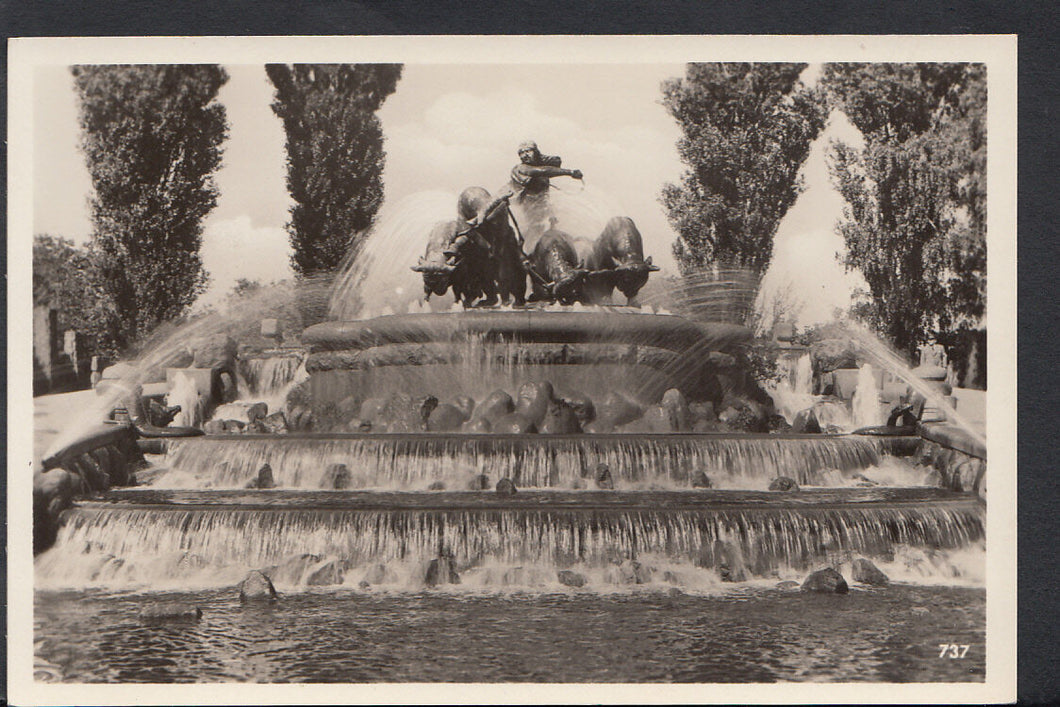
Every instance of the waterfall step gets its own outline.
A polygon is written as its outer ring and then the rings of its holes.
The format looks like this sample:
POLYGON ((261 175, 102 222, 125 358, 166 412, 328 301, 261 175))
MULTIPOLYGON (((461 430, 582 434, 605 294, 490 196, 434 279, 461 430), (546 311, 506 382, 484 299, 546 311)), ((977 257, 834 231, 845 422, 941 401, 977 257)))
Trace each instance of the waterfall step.
MULTIPOLYGON (((222 434, 206 435, 204 439, 219 442, 236 442, 250 440, 275 442, 305 440, 359 440, 379 442, 395 442, 453 441, 487 445, 519 443, 523 444, 544 443, 563 440, 605 443, 610 442, 630 442, 634 440, 648 440, 662 442, 686 442, 699 440, 704 442, 735 441, 782 441, 859 440, 864 436, 847 433, 790 433, 708 432, 645 433, 559 434, 479 434, 452 432, 448 433, 344 433, 328 432, 324 433, 299 432, 276 434, 222 434)), ((917 434, 877 436, 897 448, 921 442, 921 438, 917 434)))
POLYGON ((660 512, 698 510, 820 510, 885 508, 890 509, 924 507, 975 510, 985 507, 985 502, 974 495, 935 488, 876 488, 806 489, 796 493, 736 490, 626 491, 580 491, 524 490, 513 496, 500 496, 491 492, 425 492, 238 490, 173 490, 129 489, 112 491, 82 500, 77 505, 85 509, 108 508, 165 510, 257 511, 261 510, 414 511, 569 510, 629 512, 640 511, 660 512))
POLYGON ((530 570, 554 578, 556 570, 573 568, 595 586, 607 585, 617 563, 635 559, 657 569, 659 582, 667 569, 681 576, 710 575, 709 583, 797 575, 852 557, 867 558, 890 574, 909 557, 932 577, 982 576, 976 568, 961 569, 961 557, 984 557, 985 505, 976 495, 929 488, 874 487, 778 492, 718 490, 658 491, 528 491, 502 497, 493 492, 219 491, 118 490, 77 503, 64 513, 56 544, 36 559, 36 577, 47 586, 159 587, 192 585, 232 586, 251 570, 284 566, 292 562, 334 562, 351 586, 379 568, 400 575, 397 586, 422 590, 429 566, 444 557, 461 575, 530 570))
POLYGON ((264 463, 271 467, 277 487, 313 489, 334 488, 326 472, 331 464, 343 464, 359 478, 350 488, 378 487, 410 490, 444 480, 450 485, 477 473, 487 473, 492 479, 511 478, 519 488, 576 488, 591 471, 606 463, 615 482, 677 483, 689 486, 696 471, 727 480, 718 487, 741 488, 727 482, 742 476, 767 479, 787 475, 801 485, 820 486, 823 473, 859 471, 881 463, 883 457, 913 454, 921 439, 815 435, 682 434, 636 435, 471 435, 464 434, 354 435, 217 435, 169 441, 163 465, 186 475, 181 483, 190 488, 240 488, 256 477, 264 463))

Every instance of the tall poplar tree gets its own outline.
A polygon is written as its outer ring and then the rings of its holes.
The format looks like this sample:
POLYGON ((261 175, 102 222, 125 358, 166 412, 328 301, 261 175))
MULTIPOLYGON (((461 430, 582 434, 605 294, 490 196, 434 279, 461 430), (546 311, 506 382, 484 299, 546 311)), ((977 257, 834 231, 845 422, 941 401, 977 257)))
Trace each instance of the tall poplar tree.
POLYGON ((362 234, 370 227, 383 198, 382 172, 385 161, 382 127, 375 113, 395 88, 403 69, 401 64, 269 64, 265 69, 275 88, 274 112, 282 119, 286 133, 288 188, 294 202, 287 227, 293 251, 292 265, 302 277, 334 272, 351 250, 360 248, 362 234))
POLYGON ((81 144, 94 188, 92 203, 91 279, 101 305, 103 347, 117 353, 124 350, 160 323, 183 314, 205 287, 207 277, 200 258, 203 219, 216 204, 217 190, 212 177, 221 160, 221 145, 227 134, 225 109, 215 100, 228 75, 217 65, 115 65, 71 67, 80 101, 81 144))
POLYGON ((848 207, 840 229, 847 246, 847 265, 863 273, 872 296, 858 311, 899 349, 912 355, 920 344, 933 340, 946 341, 959 331, 975 329, 985 310, 986 265, 986 73, 982 64, 827 64, 821 80, 833 103, 841 108, 866 137, 864 150, 839 143, 834 148, 833 174, 848 207))
POLYGON ((822 129, 826 114, 818 93, 805 88, 798 79, 807 64, 795 63, 693 63, 686 66, 686 76, 663 83, 663 103, 684 133, 678 144, 679 154, 687 169, 678 185, 666 184, 661 198, 679 238, 673 250, 682 272, 694 272, 709 264, 747 268, 759 275, 765 272, 772 256, 773 239, 780 221, 800 192, 798 173, 812 141, 822 129))

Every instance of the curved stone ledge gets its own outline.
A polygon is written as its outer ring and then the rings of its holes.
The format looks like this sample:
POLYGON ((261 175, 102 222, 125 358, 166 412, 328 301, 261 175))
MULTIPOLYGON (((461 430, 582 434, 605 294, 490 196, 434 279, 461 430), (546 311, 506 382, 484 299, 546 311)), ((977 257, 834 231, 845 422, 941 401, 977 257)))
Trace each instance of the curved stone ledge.
POLYGON ((647 366, 664 370, 686 365, 707 369, 732 368, 735 364, 733 357, 720 352, 711 352, 697 361, 670 350, 651 346, 589 343, 573 344, 522 343, 516 344, 486 344, 480 347, 456 346, 446 343, 425 343, 421 344, 395 344, 379 346, 363 350, 339 351, 323 351, 310 354, 306 362, 306 370, 310 373, 335 370, 359 370, 387 366, 418 366, 443 364, 466 365, 586 365, 610 363, 647 366))
POLYGON ((89 429, 62 448, 42 461, 43 466, 45 471, 62 466, 64 462, 105 446, 120 444, 126 439, 135 443, 136 434, 132 424, 106 424, 102 423, 89 429))
POLYGON ((55 541, 60 514, 82 495, 106 491, 112 487, 131 485, 135 472, 147 465, 142 452, 137 444, 137 431, 130 423, 96 426, 41 462, 43 469, 34 473, 33 490, 33 537, 35 554, 45 550, 55 541))
POLYGON ((919 424, 917 430, 918 434, 925 439, 947 448, 958 451, 985 461, 987 457, 987 450, 985 445, 960 428, 945 424, 932 424, 919 424))
POLYGON ((986 496, 986 474, 987 466, 985 445, 959 428, 943 424, 919 424, 917 430, 921 438, 918 461, 923 466, 931 466, 938 474, 940 487, 955 491, 974 493, 985 500, 986 496))
POLYGON ((346 322, 326 322, 310 327, 303 332, 302 341, 312 352, 350 349, 361 350, 389 344, 452 342, 478 337, 485 341, 518 341, 524 343, 618 343, 650 346, 681 352, 692 349, 730 352, 751 341, 751 332, 746 327, 721 323, 700 324, 677 316, 642 314, 617 314, 612 312, 552 311, 527 309, 519 311, 472 311, 443 314, 412 314, 383 316, 370 320, 346 322))
POLYGON ((920 452, 920 464, 932 466, 939 475, 939 487, 950 490, 976 494, 981 498, 986 499, 986 472, 987 464, 985 460, 958 450, 946 447, 932 441, 924 439, 920 452))

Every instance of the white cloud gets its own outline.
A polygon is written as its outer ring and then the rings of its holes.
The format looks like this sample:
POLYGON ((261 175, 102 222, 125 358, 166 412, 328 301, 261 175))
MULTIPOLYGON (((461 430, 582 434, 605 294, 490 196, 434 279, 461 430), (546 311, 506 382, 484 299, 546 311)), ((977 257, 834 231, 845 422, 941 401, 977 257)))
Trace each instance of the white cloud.
POLYGON ((266 283, 290 277, 292 273, 289 263, 290 249, 286 232, 283 228, 269 227, 254 227, 249 216, 245 215, 230 219, 208 221, 204 229, 202 255, 204 266, 210 276, 208 291, 196 301, 197 306, 205 306, 218 303, 229 293, 239 277, 266 283))

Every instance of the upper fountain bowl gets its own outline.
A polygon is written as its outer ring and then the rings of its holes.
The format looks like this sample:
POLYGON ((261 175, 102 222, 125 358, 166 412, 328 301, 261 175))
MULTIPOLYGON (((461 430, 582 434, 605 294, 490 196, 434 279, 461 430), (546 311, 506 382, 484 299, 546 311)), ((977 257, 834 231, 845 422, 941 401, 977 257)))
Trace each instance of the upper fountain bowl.
POLYGON ((643 403, 655 403, 666 390, 676 388, 691 400, 712 400, 728 387, 718 377, 741 378, 740 353, 752 338, 747 327, 721 323, 698 323, 678 316, 647 313, 624 307, 577 310, 529 307, 515 310, 473 310, 449 313, 390 315, 362 321, 320 323, 305 330, 302 339, 309 351, 306 368, 310 375, 310 393, 315 402, 339 402, 352 395, 362 399, 395 394, 432 395, 441 400, 469 396, 477 400, 497 389, 515 392, 524 381, 548 381, 560 392, 578 392, 594 398, 618 390, 643 403))

